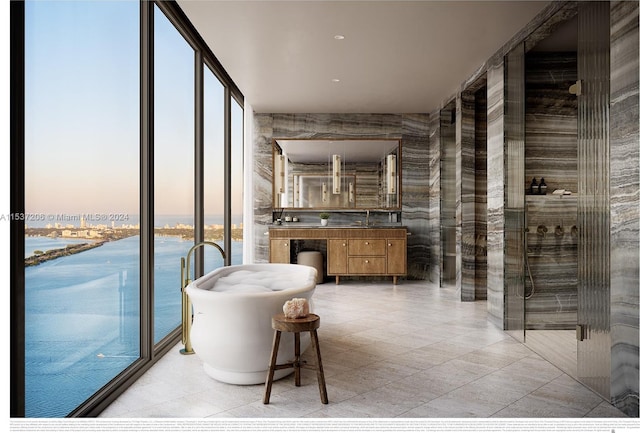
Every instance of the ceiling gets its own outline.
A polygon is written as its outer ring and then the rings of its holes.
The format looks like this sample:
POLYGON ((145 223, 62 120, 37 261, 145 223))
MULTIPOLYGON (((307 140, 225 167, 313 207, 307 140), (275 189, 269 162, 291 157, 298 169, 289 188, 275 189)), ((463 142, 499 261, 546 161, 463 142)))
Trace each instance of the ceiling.
POLYGON ((456 92, 462 82, 473 74, 480 66, 544 8, 549 1, 252 1, 176 0, 257 113, 431 113, 456 92), (344 36, 342 40, 335 39, 336 34, 344 36))
POLYGON ((354 162, 372 162, 377 163, 387 155, 398 148, 399 144, 398 140, 391 139, 387 140, 381 139, 351 139, 343 140, 337 139, 333 140, 313 139, 278 139, 277 142, 283 152, 291 162, 318 163, 327 163, 330 155, 337 154, 341 154, 343 161, 354 162))

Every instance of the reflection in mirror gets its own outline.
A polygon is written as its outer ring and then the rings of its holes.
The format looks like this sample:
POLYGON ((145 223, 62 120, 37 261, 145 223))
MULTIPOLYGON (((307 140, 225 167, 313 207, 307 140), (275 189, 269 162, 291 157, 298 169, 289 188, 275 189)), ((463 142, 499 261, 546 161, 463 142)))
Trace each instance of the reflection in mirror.
POLYGON ((338 209, 399 209, 401 204, 401 144, 400 139, 273 139, 273 208, 313 209, 317 208, 338 209))
POLYGON ((349 175, 342 176, 342 180, 349 186, 345 189, 341 188, 337 193, 331 190, 327 180, 327 174, 301 174, 293 176, 294 183, 293 204, 293 208, 313 208, 320 207, 343 208, 352 208, 356 207, 355 196, 355 176, 349 175))

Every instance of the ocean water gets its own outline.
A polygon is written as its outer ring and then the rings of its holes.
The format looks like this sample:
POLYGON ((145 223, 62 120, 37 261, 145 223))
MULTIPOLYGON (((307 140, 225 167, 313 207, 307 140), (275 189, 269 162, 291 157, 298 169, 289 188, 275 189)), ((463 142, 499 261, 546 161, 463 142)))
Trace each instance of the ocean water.
MULTIPOLYGON (((97 248, 25 268, 25 335, 26 339, 25 364, 26 416, 52 418, 65 416, 106 384, 139 357, 139 301, 139 236, 106 243, 97 248)), ((181 324, 181 301, 180 258, 185 257, 193 243, 176 237, 156 237, 154 261, 154 333, 156 342, 181 324)), ((25 251, 55 248, 57 240, 45 238, 25 238, 25 251)), ((219 253, 210 247, 211 252, 205 252, 205 273, 220 267, 224 264, 219 253)), ((232 264, 242 263, 242 242, 232 242, 232 264)))

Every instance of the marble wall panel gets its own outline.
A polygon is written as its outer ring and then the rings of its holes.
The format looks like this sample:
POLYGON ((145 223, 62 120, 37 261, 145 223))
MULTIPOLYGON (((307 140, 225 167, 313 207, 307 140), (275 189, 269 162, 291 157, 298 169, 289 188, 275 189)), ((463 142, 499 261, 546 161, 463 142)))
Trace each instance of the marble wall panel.
POLYGON ((639 24, 638 2, 612 1, 610 5, 611 74, 610 79, 611 102, 610 115, 610 160, 611 170, 610 189, 611 223, 610 277, 611 285, 610 319, 611 335, 611 402, 630 416, 639 417, 639 364, 640 356, 639 345, 640 219, 640 165, 639 102, 639 24))
POLYGON ((461 194, 462 210, 462 228, 461 247, 462 265, 461 300, 468 301, 486 299, 486 143, 486 78, 481 78, 466 91, 462 93, 461 99, 462 169, 462 190, 461 194), (478 90, 478 86, 485 86, 478 90))
POLYGON ((440 169, 441 159, 440 146, 441 148, 441 112, 437 111, 429 117, 429 129, 430 133, 429 140, 428 160, 429 172, 428 186, 429 194, 428 222, 430 243, 430 251, 431 263, 429 277, 430 282, 440 282, 441 274, 440 275, 441 263, 440 210, 441 193, 440 189, 441 181, 441 173, 440 169))
POLYGON ((525 158, 525 190, 530 184, 533 177, 539 182, 543 177, 548 187, 548 194, 557 188, 577 192, 577 97, 568 92, 569 86, 577 81, 577 53, 531 52, 526 54, 526 122, 525 133, 526 137, 525 158))
POLYGON ((487 169, 487 107, 486 84, 486 75, 482 80, 482 87, 475 92, 475 214, 475 300, 487 300, 487 252, 486 248, 487 242, 487 169))
POLYGON ((547 195, 526 195, 526 220, 529 228, 528 241, 528 268, 525 277, 525 290, 528 295, 533 294, 526 300, 526 329, 575 329, 577 317, 577 234, 571 230, 577 223, 577 203, 575 195, 567 196, 555 196, 550 193, 556 189, 563 189, 577 193, 577 97, 568 93, 568 87, 577 80, 577 53, 532 52, 526 53, 525 162, 525 183, 522 187, 527 190, 534 176, 539 183, 543 177, 548 188, 547 195), (548 231, 543 235, 537 233, 537 226, 544 226, 548 231))
POLYGON ((429 116, 425 114, 403 114, 401 122, 402 146, 402 223, 408 227, 411 234, 407 239, 408 259, 408 273, 411 278, 429 280, 432 269, 432 263, 431 246, 433 242, 430 236, 429 205, 430 183, 429 164, 429 116))
POLYGON ((504 192, 504 103, 505 99, 504 74, 504 64, 499 64, 488 69, 487 74, 487 172, 492 174, 487 178, 487 301, 488 319, 504 330, 504 192))
MULTIPOLYGON (((429 205, 428 141, 429 137, 428 114, 366 114, 316 113, 255 113, 254 170, 257 174, 254 184, 255 244, 255 262, 269 262, 268 229, 273 217, 271 181, 272 177, 271 142, 272 138, 398 138, 402 140, 402 183, 403 203, 401 220, 411 234, 407 241, 408 263, 408 279, 428 279, 430 270, 430 245, 428 213, 429 205)), ((365 211, 361 213, 334 212, 331 221, 340 222, 350 222, 356 219, 362 220, 365 211)), ((371 216, 374 221, 381 220, 388 221, 389 215, 385 212, 371 216)), ((304 223, 312 216, 301 212, 298 216, 304 223)))
POLYGON ((461 131, 461 217, 461 257, 462 261, 461 278, 461 301, 475 301, 475 269, 476 253, 475 249, 476 239, 476 207, 475 203, 476 185, 475 167, 476 163, 475 138, 475 94, 467 91, 461 93, 461 111, 460 122, 461 131))
POLYGON ((269 244, 268 237, 265 233, 267 225, 272 222, 272 178, 273 174, 272 155, 273 117, 255 114, 253 125, 253 190, 253 208, 254 224, 252 228, 254 243, 254 263, 269 262, 269 244))
POLYGON ((440 266, 441 286, 454 286, 456 290, 460 290, 460 267, 458 263, 460 246, 459 237, 461 233, 459 216, 460 194, 459 184, 457 177, 459 173, 457 169, 458 162, 457 123, 457 116, 456 100, 450 102, 440 113, 440 138, 439 142, 440 160, 440 211, 439 220, 441 248, 440 266))
POLYGON ((577 249, 578 245, 577 218, 577 196, 533 196, 526 196, 527 211, 527 255, 529 268, 525 272, 525 294, 529 297, 526 301, 526 329, 545 330, 574 330, 577 322, 577 249))
POLYGON ((462 115, 462 99, 461 94, 456 96, 455 105, 456 114, 455 129, 455 225, 455 255, 455 279, 456 291, 460 299, 464 299, 462 292, 462 265, 463 259, 462 248, 463 244, 462 239, 462 130, 463 126, 462 115))

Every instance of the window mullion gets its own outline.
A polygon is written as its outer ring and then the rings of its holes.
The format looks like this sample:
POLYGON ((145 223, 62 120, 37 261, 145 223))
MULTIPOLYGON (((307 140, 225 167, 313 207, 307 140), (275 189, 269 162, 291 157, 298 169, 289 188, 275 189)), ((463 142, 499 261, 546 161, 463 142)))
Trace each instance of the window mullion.
POLYGON ((153 352, 153 311, 154 223, 154 154, 153 150, 154 134, 154 63, 153 59, 154 41, 154 18, 153 2, 140 1, 140 24, 140 170, 140 316, 140 354, 142 359, 150 359, 153 352))

